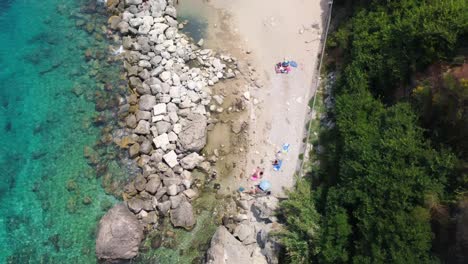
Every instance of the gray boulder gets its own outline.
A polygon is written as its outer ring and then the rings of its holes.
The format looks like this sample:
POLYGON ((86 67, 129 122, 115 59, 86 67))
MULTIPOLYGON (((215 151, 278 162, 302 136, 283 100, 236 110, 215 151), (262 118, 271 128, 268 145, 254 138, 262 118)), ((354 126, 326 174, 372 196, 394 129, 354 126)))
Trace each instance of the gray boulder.
POLYGON ((151 111, 154 105, 156 105, 156 97, 151 95, 145 94, 146 95, 142 95, 139 99, 139 109, 143 111, 151 111))
POLYGON ((148 121, 144 120, 140 120, 136 128, 134 129, 134 133, 139 134, 144 134, 142 135, 150 134, 150 123, 148 121))
POLYGON ((138 5, 142 3, 144 1, 142 0, 125 0, 126 6, 134 5, 138 5))
POLYGON ((184 169, 188 169, 190 170, 195 168, 198 164, 204 160, 204 158, 197 153, 195 152, 186 156, 182 159, 180 160, 180 164, 184 169))
POLYGON ((167 4, 166 0, 152 0, 151 10, 152 14, 154 17, 158 17, 162 16, 163 11, 166 9, 167 4))
POLYGON ((252 244, 256 242, 255 235, 255 229, 253 225, 246 224, 244 223, 240 223, 235 229, 233 235, 243 242, 244 245, 252 244))
POLYGON ((140 145, 137 143, 136 143, 131 146, 130 146, 129 150, 129 154, 130 158, 134 158, 135 157, 139 154, 140 150, 140 145))
POLYGON ((253 210, 256 216, 261 219, 266 219, 272 217, 278 207, 278 200, 276 197, 270 196, 263 196, 265 197, 261 197, 257 198, 257 199, 253 205, 253 210))
POLYGON ((153 211, 154 209, 152 204, 151 201, 147 200, 142 200, 138 198, 133 198, 129 200, 128 199, 127 204, 128 208, 134 213, 137 214, 142 210, 149 211, 153 211))
POLYGON ((156 127, 158 132, 158 134, 162 134, 167 133, 170 131, 171 127, 171 123, 164 121, 160 121, 156 123, 156 127))
POLYGON ((171 208, 173 209, 179 207, 179 206, 183 200, 183 196, 181 195, 177 195, 175 196, 170 196, 169 199, 171 202, 171 208))
POLYGON ((147 111, 145 111, 137 110, 136 113, 136 117, 137 121, 142 120, 149 120, 151 117, 151 112, 147 111))
POLYGON ((198 114, 190 114, 188 117, 188 122, 183 126, 181 132, 178 134, 180 147, 182 151, 187 151, 196 152, 201 150, 206 144, 206 137, 207 119, 205 116, 198 114))
POLYGON ((145 188, 146 183, 146 179, 140 174, 138 175, 137 175, 134 181, 134 185, 137 190, 139 191, 143 191, 145 188))
POLYGON ((159 188, 161 184, 159 177, 157 178, 151 178, 147 183, 145 189, 148 193, 153 194, 155 194, 159 188))
POLYGON ((150 153, 152 150, 152 142, 146 139, 141 143, 140 149, 140 153, 145 154, 150 154, 150 153))
POLYGON ((171 207, 171 202, 169 201, 164 201, 166 202, 158 203, 157 207, 161 215, 166 216, 168 212, 171 207))
POLYGON ((100 221, 96 241, 96 255, 98 259, 110 262, 125 260, 129 260, 135 257, 138 253, 138 248, 143 238, 143 229, 134 214, 129 211, 126 205, 121 203, 115 206, 104 215, 100 221))
POLYGON ((120 33, 125 34, 127 34, 129 30, 129 24, 125 21, 121 21, 117 26, 118 30, 119 28, 120 33))
POLYGON ((188 202, 186 201, 182 201, 179 206, 171 211, 170 218, 172 223, 174 227, 182 227, 186 229, 190 229, 194 226, 196 222, 194 217, 192 205, 188 202))
POLYGON ((165 9, 165 14, 166 14, 172 17, 173 18, 177 18, 177 12, 175 7, 173 6, 167 6, 166 11, 165 9))
POLYGON ((126 117, 126 123, 127 127, 131 128, 135 128, 137 124, 137 120, 135 116, 135 115, 132 114, 126 117))
POLYGON ((250 253, 244 245, 239 241, 223 226, 219 226, 212 238, 210 247, 207 252, 206 263, 213 264, 228 264, 249 263, 253 263, 250 253))

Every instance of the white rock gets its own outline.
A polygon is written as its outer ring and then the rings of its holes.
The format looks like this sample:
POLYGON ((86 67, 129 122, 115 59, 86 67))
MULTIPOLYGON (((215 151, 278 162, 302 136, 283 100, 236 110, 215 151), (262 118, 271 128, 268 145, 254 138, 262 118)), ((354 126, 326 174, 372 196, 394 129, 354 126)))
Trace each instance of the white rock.
POLYGON ((158 103, 160 104, 156 104, 153 108, 153 112, 154 116, 163 115, 161 114, 166 114, 167 112, 167 105, 164 103, 158 103))
POLYGON ((177 156, 173 149, 172 151, 171 151, 163 156, 164 161, 172 168, 178 165, 177 156))
POLYGON ((167 50, 168 52, 173 53, 176 51, 176 46, 174 45, 172 45, 168 47, 167 50))
POLYGON ((134 14, 131 13, 127 11, 124 11, 122 15, 122 20, 128 22, 130 21, 130 19, 134 18, 134 14))
POLYGON ((203 47, 204 41, 203 37, 202 39, 200 39, 198 43, 196 44, 201 47, 202 45, 203 47))
POLYGON ((182 129, 182 125, 180 124, 174 124, 173 128, 173 132, 177 134, 178 134, 180 133, 182 129))
POLYGON ((184 100, 181 104, 180 102, 179 107, 181 109, 188 108, 192 106, 192 102, 188 99, 184 100))
POLYGON ((189 96, 190 101, 194 103, 198 103, 200 100, 201 99, 198 93, 193 91, 188 91, 187 94, 188 98, 189 96))
POLYGON ((192 189, 187 189, 189 190, 186 190, 183 192, 185 196, 186 195, 188 199, 192 200, 193 199, 197 196, 197 192, 192 189))
POLYGON ((197 87, 196 82, 192 81, 194 80, 189 80, 187 83, 187 85, 188 89, 193 90, 197 87))
POLYGON ((153 116, 152 118, 152 122, 155 123, 164 119, 164 115, 159 115, 157 116, 153 116))
POLYGON ((173 196, 177 195, 177 186, 174 184, 172 184, 167 187, 167 191, 168 195, 173 196))
POLYGON ((224 100, 222 96, 218 95, 214 95, 212 98, 218 105, 222 105, 223 104, 223 100, 224 100))
POLYGON ((181 175, 184 180, 188 180, 191 181, 192 179, 192 175, 190 171, 186 170, 184 170, 181 174, 181 175))
POLYGON ((243 95, 246 100, 250 100, 250 94, 247 90, 247 92, 244 92, 243 95))
POLYGON ((167 48, 172 45, 174 44, 173 40, 167 40, 163 41, 162 45, 166 48, 167 48))
POLYGON ((146 23, 142 23, 139 27, 138 29, 138 33, 141 35, 144 35, 148 34, 151 29, 151 25, 150 25, 146 23))
POLYGON ((186 156, 180 160, 180 164, 184 169, 191 170, 195 168, 198 164, 204 160, 204 158, 197 153, 195 152, 192 153, 186 156))
POLYGON ((206 110, 204 105, 197 105, 194 110, 192 107, 192 113, 203 115, 207 114, 206 113, 206 110))
POLYGON ((168 138, 170 142, 176 142, 178 138, 177 134, 175 132, 171 131, 170 133, 169 131, 168 138))
POLYGON ((154 20, 152 16, 144 16, 142 19, 143 23, 152 26, 154 22, 154 20))
MULTIPOLYGON (((180 87, 176 86, 172 86, 170 89, 170 90, 169 94, 171 98, 180 98, 180 87)), ((178 75, 173 74, 176 76, 178 75)), ((173 79, 174 81, 174 78, 173 79)), ((180 84, 180 81, 179 82, 180 84)))
POLYGON ((163 23, 154 23, 152 27, 153 30, 150 31, 151 36, 152 35, 156 35, 163 34, 165 30, 169 27, 167 24, 163 23))
POLYGON ((145 60, 140 60, 138 64, 139 67, 147 68, 151 68, 151 63, 145 60))
POLYGON ((170 143, 167 132, 154 138, 153 141, 156 147, 157 148, 161 148, 163 150, 167 150, 167 147, 170 143))
POLYGON ((182 184, 184 185, 186 189, 190 189, 192 182, 192 181, 188 179, 184 179, 183 181, 182 179, 182 184))
POLYGON ((172 76, 172 80, 174 85, 180 85, 181 83, 181 81, 179 75, 178 76, 175 72, 172 76))
POLYGON ((179 118, 176 112, 170 112, 168 115, 172 123, 178 123, 176 122, 180 119, 179 118))
POLYGON ((143 23, 143 21, 141 17, 136 18, 130 19, 129 23, 130 25, 131 26, 135 28, 139 26, 143 23))
POLYGON ((159 75, 160 79, 164 82, 169 81, 167 80, 171 79, 171 73, 169 71, 165 71, 163 72, 159 75))
POLYGON ((217 71, 222 71, 225 67, 226 65, 222 63, 221 63, 220 59, 216 58, 213 61, 212 65, 214 66, 217 71))

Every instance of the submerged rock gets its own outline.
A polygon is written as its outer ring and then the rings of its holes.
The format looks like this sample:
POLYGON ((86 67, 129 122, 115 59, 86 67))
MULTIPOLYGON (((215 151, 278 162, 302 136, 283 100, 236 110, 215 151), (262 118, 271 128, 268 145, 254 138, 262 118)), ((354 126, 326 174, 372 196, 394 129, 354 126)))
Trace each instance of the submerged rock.
POLYGON ((130 212, 126 205, 121 203, 115 206, 104 215, 100 222, 96 242, 96 255, 98 259, 107 261, 111 263, 115 263, 122 260, 129 260, 135 257, 138 253, 138 249, 143 237, 143 230, 139 222, 134 214, 130 212))

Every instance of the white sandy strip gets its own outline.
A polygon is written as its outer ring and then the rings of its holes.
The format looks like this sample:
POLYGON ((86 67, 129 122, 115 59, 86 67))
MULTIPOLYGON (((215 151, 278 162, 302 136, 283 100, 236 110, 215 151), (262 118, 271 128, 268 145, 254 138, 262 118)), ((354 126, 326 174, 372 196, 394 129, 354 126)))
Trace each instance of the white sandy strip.
MULTIPOLYGON (((232 15, 233 31, 238 32, 243 45, 250 50, 254 66, 264 79, 265 86, 261 88, 251 88, 251 94, 261 102, 258 106, 252 106, 250 129, 251 147, 247 157, 247 166, 246 170, 247 176, 258 166, 265 168, 265 178, 271 181, 273 194, 277 196, 284 196, 284 188, 291 188, 294 183, 294 174, 299 163, 298 157, 305 137, 305 120, 309 109, 307 104, 314 91, 312 86, 316 67, 317 68, 320 39, 328 9, 328 1, 309 0, 213 0, 209 2, 217 8, 221 8, 227 11, 232 15), (286 57, 297 62, 300 66, 288 75, 279 75, 274 72, 274 64, 286 57), (290 152, 284 156, 283 165, 280 171, 274 172, 271 162, 283 143, 291 143, 290 152)), ((254 184, 250 182, 241 184, 247 186, 254 184)))

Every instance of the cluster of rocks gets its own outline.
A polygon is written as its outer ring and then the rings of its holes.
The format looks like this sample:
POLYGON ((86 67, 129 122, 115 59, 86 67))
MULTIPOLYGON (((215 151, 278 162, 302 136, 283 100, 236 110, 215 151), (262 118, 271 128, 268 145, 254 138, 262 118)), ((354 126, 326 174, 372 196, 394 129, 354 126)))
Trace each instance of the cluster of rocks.
POLYGON ((227 264, 244 263, 256 263, 260 264, 267 263, 278 263, 278 258, 280 246, 276 239, 270 235, 271 232, 280 230, 281 226, 277 221, 275 215, 275 211, 278 206, 278 199, 272 196, 266 196, 254 198, 250 196, 241 193, 237 200, 238 214, 228 217, 223 217, 223 225, 219 226, 211 241, 210 247, 206 255, 206 263, 223 263, 227 264))
MULTIPOLYGON (((125 203, 133 216, 145 228, 150 229, 157 226, 158 218, 169 216, 173 226, 191 229, 196 222, 191 203, 198 195, 197 187, 193 185, 192 170, 197 168, 209 174, 211 163, 198 153, 206 144, 207 126, 212 123, 211 112, 222 112, 223 97, 218 95, 212 96, 210 87, 223 79, 232 78, 238 73, 235 60, 229 56, 217 56, 212 50, 204 49, 192 43, 188 37, 178 32, 179 25, 176 19, 176 11, 171 0, 133 0, 115 1, 106 2, 114 8, 124 7, 120 14, 109 18, 109 27, 122 35, 122 52, 115 52, 123 58, 124 66, 132 93, 122 105, 120 110, 129 112, 125 119, 125 125, 129 131, 125 137, 114 139, 118 145, 128 147, 129 156, 141 167, 141 174, 126 185, 124 192, 125 203), (188 62, 197 66, 189 67, 188 62)), ((121 254, 115 250, 112 254, 99 254, 108 251, 101 249, 96 251, 100 259, 109 259, 132 258, 137 254, 121 254)), ((102 240, 113 240, 102 230, 113 218, 106 215, 101 221, 97 244, 102 240)))

